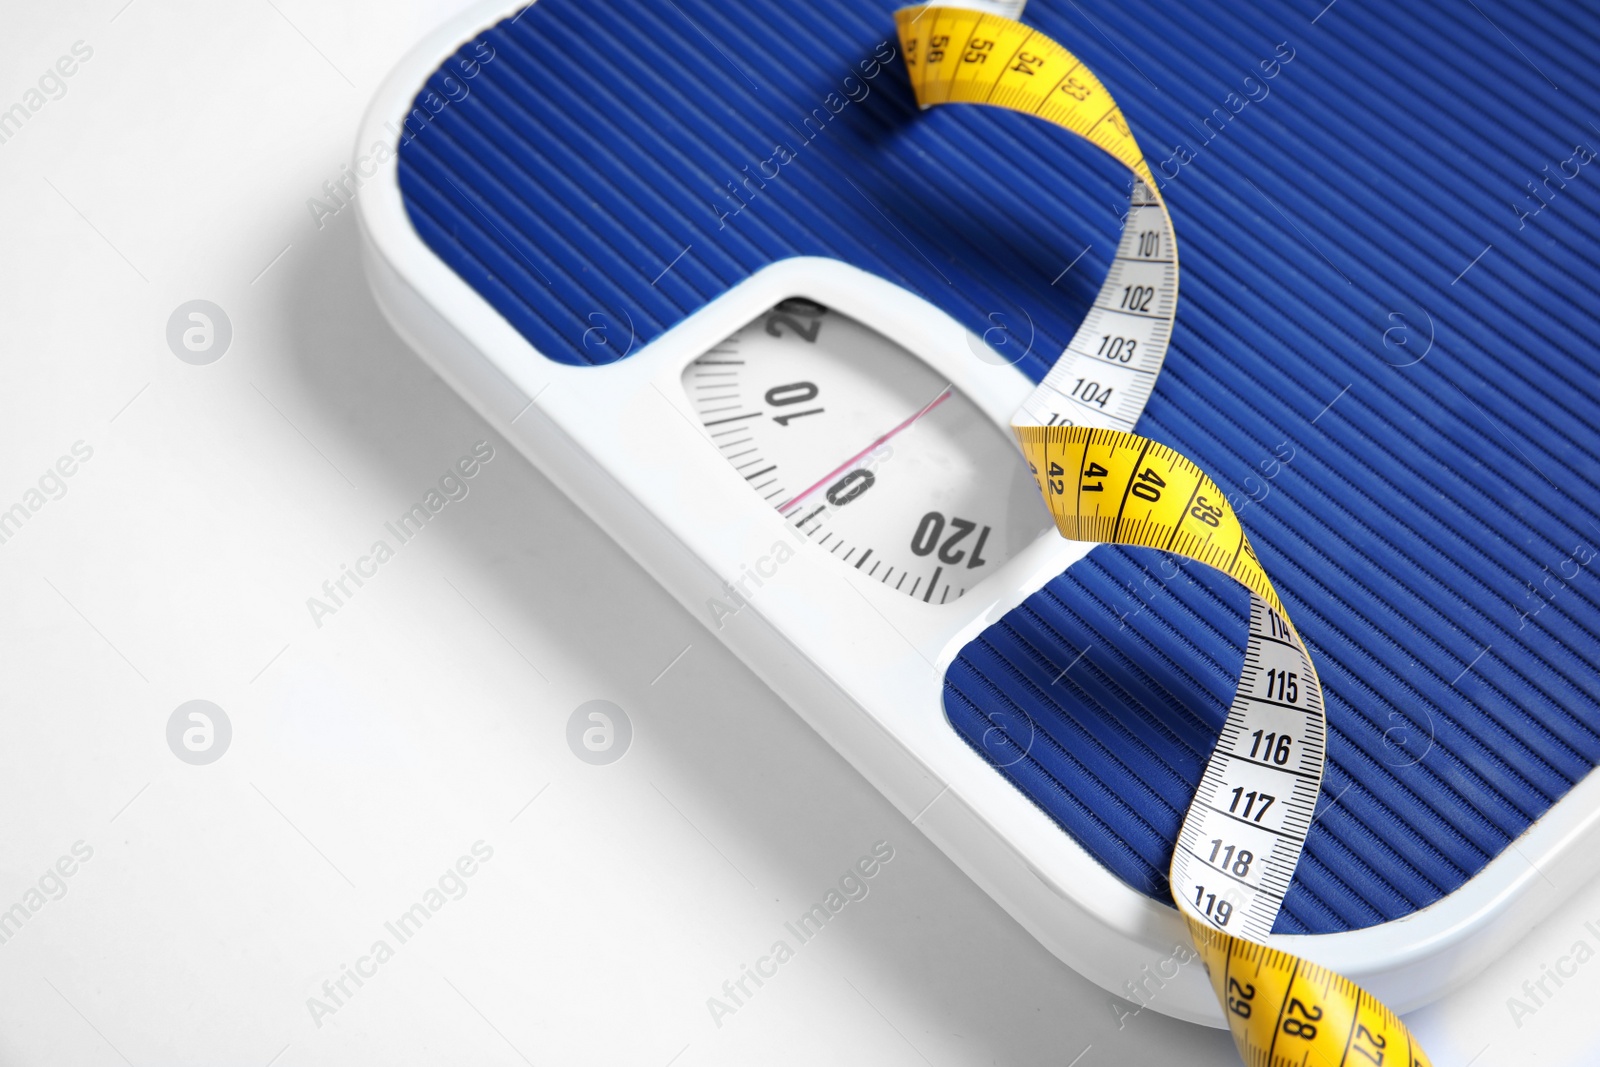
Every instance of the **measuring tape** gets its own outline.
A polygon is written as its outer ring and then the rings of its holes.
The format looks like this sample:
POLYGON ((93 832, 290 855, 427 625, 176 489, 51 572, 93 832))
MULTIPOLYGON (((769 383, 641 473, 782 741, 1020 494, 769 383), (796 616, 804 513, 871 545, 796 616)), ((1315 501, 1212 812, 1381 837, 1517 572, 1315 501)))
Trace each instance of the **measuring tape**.
POLYGON ((1189 557, 1224 572, 1250 591, 1249 633, 1241 677, 1228 716, 1176 841, 1169 880, 1244 1061, 1252 1067, 1307 1064, 1424 1067, 1430 1062, 1394 1013, 1359 986, 1320 966, 1265 946, 1298 863, 1320 791, 1325 745, 1323 694, 1314 665, 1224 493, 1195 463, 1173 449, 1131 432, 1162 367, 1176 311, 1179 260, 1170 215, 1127 122, 1104 85, 1067 49, 1018 21, 965 8, 915 5, 895 13, 904 57, 919 104, 977 103, 1026 112, 1065 128, 1104 150, 1134 173, 1129 212, 1107 280, 1065 352, 1012 420, 1015 434, 1060 532, 1070 539, 1141 546, 1189 557))

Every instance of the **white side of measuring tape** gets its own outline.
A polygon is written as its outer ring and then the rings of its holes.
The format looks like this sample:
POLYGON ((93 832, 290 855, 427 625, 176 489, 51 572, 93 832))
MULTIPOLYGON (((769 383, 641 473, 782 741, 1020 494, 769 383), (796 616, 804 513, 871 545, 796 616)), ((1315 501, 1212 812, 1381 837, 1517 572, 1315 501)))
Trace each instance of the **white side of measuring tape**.
POLYGON ((1176 314, 1178 283, 1177 250, 1169 215, 1148 185, 1135 177, 1123 231, 1108 274, 1095 301, 1067 348, 1012 420, 1014 426, 1062 424, 1132 430, 1143 411, 1164 362, 1176 314))
POLYGON ((1019 19, 1028 0, 953 0, 948 6, 962 7, 982 12, 999 15, 1011 19, 1019 19))
POLYGON ((1175 848, 1171 888, 1181 911, 1260 944, 1267 941, 1293 876, 1315 813, 1324 764, 1325 732, 1321 687, 1306 655, 1284 620, 1252 592, 1250 598, 1250 627, 1241 680, 1218 741, 1182 825, 1175 848), (1243 912, 1243 922, 1230 921, 1227 913, 1243 912))

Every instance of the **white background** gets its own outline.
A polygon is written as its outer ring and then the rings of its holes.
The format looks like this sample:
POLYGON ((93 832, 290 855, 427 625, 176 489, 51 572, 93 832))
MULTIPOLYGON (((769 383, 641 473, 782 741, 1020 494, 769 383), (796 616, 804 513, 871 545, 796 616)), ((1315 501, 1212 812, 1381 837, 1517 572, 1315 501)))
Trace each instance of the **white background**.
MULTIPOLYGON (((0 551, 0 815, 0 910, 17 902, 79 840, 94 853, 0 948, 0 1063, 9 1064, 1044 1064, 1235 1064, 1228 1037, 1116 1001, 1051 958, 417 360, 382 322, 362 278, 352 209, 318 226, 306 204, 349 158, 356 122, 382 75, 457 3, 390 2, 75 0, 2 9, 0 108, 10 107, 78 40, 94 54, 0 151, 0 509, 17 502, 79 440, 94 454, 0 551), (497 448, 464 501, 453 503, 319 628, 305 603, 376 539, 480 439, 497 448), (568 716, 590 699, 614 700, 633 722, 632 748, 609 767, 582 763, 566 744, 568 716), (220 304, 234 327, 225 357, 206 367, 180 362, 165 343, 168 315, 195 297, 220 304), (167 718, 197 697, 226 710, 234 739, 218 763, 191 767, 167 748, 167 718), (801 946, 785 929, 878 840, 895 856, 815 940, 801 946), (405 945, 384 929, 480 839, 494 857, 405 945), (797 955, 719 1027, 706 1002, 782 937, 797 955), (382 937, 396 954, 318 1026, 306 1002, 382 937)), ((1595 1063, 1600 1057, 1600 960, 1589 961, 1518 1029, 1505 1002, 1581 939, 1600 952, 1600 886, 1589 886, 1488 973, 1411 1022, 1437 1064, 1595 1063)))

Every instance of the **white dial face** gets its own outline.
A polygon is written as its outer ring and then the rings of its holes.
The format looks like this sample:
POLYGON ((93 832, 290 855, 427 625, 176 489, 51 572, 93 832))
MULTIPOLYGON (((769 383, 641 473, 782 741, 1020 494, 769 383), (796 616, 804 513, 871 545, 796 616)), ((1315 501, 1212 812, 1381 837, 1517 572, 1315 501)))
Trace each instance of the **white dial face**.
POLYGON ((792 297, 770 310, 685 368, 683 383, 711 441, 762 500, 782 514, 812 542, 866 577, 928 604, 951 603, 1050 525, 1050 519, 1016 447, 986 415, 919 359, 881 335, 810 300, 792 297))

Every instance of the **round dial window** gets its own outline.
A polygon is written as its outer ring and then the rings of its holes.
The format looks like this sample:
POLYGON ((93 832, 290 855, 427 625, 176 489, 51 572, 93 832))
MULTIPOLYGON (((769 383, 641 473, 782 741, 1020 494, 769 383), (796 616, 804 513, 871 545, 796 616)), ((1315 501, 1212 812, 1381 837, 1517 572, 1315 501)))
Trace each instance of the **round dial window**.
POLYGON ((1050 519, 1015 445, 985 414, 918 358, 873 330, 812 301, 795 297, 780 303, 685 368, 683 382, 711 442, 757 494, 816 545, 866 576, 927 604, 951 603, 1050 525, 1050 519))

